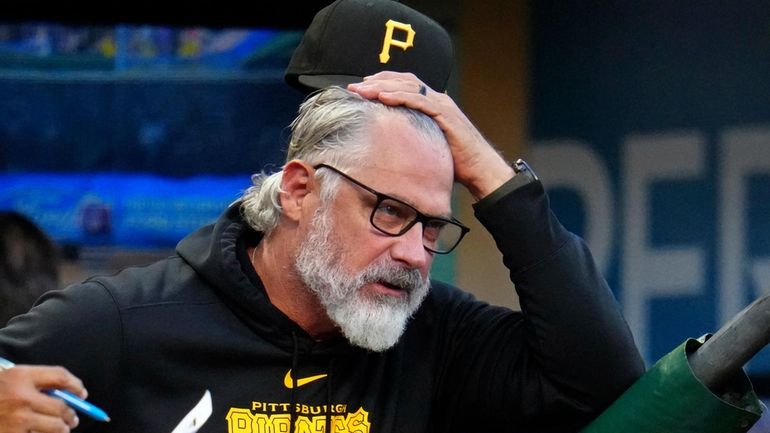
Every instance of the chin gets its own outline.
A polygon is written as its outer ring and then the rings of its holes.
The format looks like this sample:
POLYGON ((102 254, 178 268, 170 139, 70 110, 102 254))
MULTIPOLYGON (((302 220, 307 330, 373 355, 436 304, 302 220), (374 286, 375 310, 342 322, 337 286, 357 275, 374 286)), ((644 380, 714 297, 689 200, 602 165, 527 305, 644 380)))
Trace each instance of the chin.
POLYGON ((394 346, 402 336, 412 312, 406 300, 406 295, 399 298, 378 296, 368 297, 358 296, 356 302, 351 302, 328 311, 329 315, 337 324, 345 338, 353 345, 376 352, 382 352, 394 346))

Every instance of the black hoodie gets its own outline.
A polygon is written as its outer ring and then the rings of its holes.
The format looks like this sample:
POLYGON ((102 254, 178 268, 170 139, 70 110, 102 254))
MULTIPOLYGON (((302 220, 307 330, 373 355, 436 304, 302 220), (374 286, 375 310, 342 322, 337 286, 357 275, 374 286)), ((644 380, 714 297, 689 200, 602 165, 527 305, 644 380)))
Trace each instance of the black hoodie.
POLYGON ((271 304, 246 255, 246 247, 259 241, 260 236, 243 224, 237 204, 230 207, 215 224, 202 228, 181 241, 174 256, 145 267, 129 268, 111 277, 97 277, 46 296, 28 313, 13 320, 0 333, 0 354, 18 363, 63 365, 83 380, 90 393, 89 400, 105 409, 113 418, 109 424, 95 423, 83 416, 78 431, 124 433, 169 433, 209 389, 214 412, 199 432, 337 432, 571 432, 592 418, 643 373, 644 365, 616 302, 581 239, 566 231, 551 213, 542 185, 538 181, 488 197, 476 205, 476 215, 496 240, 517 291, 523 312, 490 305, 452 286, 433 281, 431 291, 394 348, 378 354, 349 345, 342 337, 318 343, 271 304))

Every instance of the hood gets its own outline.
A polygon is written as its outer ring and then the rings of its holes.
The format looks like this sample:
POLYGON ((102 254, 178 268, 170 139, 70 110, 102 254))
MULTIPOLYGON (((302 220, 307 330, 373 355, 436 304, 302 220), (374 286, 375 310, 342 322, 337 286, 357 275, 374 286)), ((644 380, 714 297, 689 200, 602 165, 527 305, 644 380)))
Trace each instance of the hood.
POLYGON ((336 339, 321 343, 316 342, 307 333, 272 304, 269 299, 262 283, 249 261, 247 247, 255 245, 260 241, 262 234, 253 230, 246 224, 241 215, 240 202, 235 202, 227 208, 214 224, 202 227, 185 238, 176 246, 177 253, 206 281, 210 284, 234 313, 254 331, 274 344, 290 351, 298 349, 302 352, 311 351, 316 353, 334 349, 346 344, 343 338, 336 339))

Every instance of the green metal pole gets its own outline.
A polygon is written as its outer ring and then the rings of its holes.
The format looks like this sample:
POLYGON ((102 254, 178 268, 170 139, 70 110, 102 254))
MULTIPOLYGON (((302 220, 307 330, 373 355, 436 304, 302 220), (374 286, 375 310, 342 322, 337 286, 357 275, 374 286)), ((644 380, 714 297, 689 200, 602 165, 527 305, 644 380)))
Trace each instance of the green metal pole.
POLYGON ((761 406, 748 378, 741 368, 732 375, 725 388, 730 392, 717 396, 695 376, 688 362, 688 355, 692 353, 703 343, 699 340, 688 339, 656 363, 607 409, 580 433, 744 433, 758 420, 762 412, 761 406))

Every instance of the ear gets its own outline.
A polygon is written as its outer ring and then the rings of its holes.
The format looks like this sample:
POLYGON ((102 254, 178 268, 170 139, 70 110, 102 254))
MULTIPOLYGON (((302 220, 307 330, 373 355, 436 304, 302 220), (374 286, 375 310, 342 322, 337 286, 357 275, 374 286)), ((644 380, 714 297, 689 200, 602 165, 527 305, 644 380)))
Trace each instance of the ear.
POLYGON ((303 206, 310 206, 313 200, 307 201, 308 196, 316 186, 314 175, 314 169, 302 161, 296 160, 292 160, 284 165, 281 186, 280 201, 283 215, 295 221, 299 220, 303 210, 303 206))

